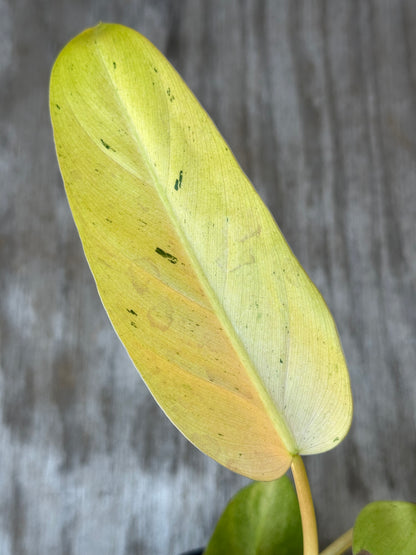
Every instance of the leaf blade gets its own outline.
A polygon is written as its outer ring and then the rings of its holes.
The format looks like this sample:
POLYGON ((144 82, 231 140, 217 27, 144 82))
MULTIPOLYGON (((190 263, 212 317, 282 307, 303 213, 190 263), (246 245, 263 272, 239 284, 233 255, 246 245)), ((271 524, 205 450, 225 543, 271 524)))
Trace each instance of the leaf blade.
POLYGON ((255 479, 274 479, 288 469, 292 454, 317 452, 333 447, 333 437, 341 438, 347 432, 352 414, 348 375, 335 327, 322 299, 291 252, 277 226, 238 165, 214 125, 169 63, 145 38, 124 26, 103 24, 76 37, 59 56, 51 76, 51 109, 57 152, 71 208, 103 303, 115 328, 156 399, 168 415, 195 445, 226 466, 255 479), (312 368, 318 359, 324 360, 324 371, 312 368), (299 395, 300 377, 306 384, 299 395), (305 302, 310 316, 302 314, 305 302), (322 388, 321 384, 330 381, 330 387, 322 388), (314 341, 304 339, 316 335, 314 341))
POLYGON ((273 482, 258 482, 250 485, 239 491, 229 503, 221 516, 205 551, 203 555, 251 555, 255 553, 263 555, 301 555, 303 551, 301 518, 297 498, 292 485, 288 478, 285 476, 273 482))
POLYGON ((353 551, 354 555, 358 554, 362 551, 367 551, 373 555, 411 555, 416 553, 416 505, 408 502, 400 502, 381 501, 371 503, 364 508, 358 516, 354 526, 353 539, 353 551))

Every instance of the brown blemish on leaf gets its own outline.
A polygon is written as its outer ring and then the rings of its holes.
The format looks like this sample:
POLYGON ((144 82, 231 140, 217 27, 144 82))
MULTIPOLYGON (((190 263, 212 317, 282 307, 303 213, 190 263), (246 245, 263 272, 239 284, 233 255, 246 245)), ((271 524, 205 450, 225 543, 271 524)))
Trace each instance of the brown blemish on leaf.
POLYGON ((238 240, 238 242, 242 243, 253 237, 258 236, 259 236, 261 232, 261 228, 260 225, 257 229, 238 240))
POLYGON ((255 263, 255 258, 253 254, 251 254, 250 253, 249 258, 247 261, 240 264, 230 270, 230 272, 233 272, 241 268, 241 267, 255 263))
POLYGON ((149 291, 149 285, 152 279, 151 277, 140 279, 139 268, 142 268, 148 274, 155 277, 156 279, 160 279, 160 272, 158 267, 154 261, 146 257, 141 259, 136 263, 138 264, 132 262, 129 267, 129 274, 130 280, 134 288, 139 295, 143 295, 149 291))
POLYGON ((164 332, 168 330, 173 322, 173 318, 172 309, 168 300, 164 300, 150 308, 147 314, 148 320, 151 326, 160 330, 164 332))

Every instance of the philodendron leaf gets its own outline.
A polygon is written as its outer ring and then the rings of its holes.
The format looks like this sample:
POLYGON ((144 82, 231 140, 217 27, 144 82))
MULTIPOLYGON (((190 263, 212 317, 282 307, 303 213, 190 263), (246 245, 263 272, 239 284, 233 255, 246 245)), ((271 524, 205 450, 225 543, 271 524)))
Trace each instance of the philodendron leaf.
POLYGON ((345 435, 350 425, 352 409, 349 379, 335 325, 323 300, 295 258, 274 221, 213 124, 173 67, 151 43, 138 33, 121 25, 101 24, 78 35, 61 52, 51 74, 50 107, 58 158, 72 212, 102 300, 116 331, 157 401, 176 426, 201 450, 229 468, 254 479, 269 480, 281 476, 289 467, 293 453, 310 454, 332 449, 345 435))
POLYGON ((301 555, 303 551, 302 530, 299 508, 297 497, 292 485, 287 477, 283 475, 280 479, 270 482, 256 482, 242 489, 230 502, 219 520, 212 537, 203 555, 301 555))
POLYGON ((369 504, 361 511, 354 525, 353 538, 353 555, 365 554, 376 555, 416 555, 416 504, 401 502, 380 501, 369 504))

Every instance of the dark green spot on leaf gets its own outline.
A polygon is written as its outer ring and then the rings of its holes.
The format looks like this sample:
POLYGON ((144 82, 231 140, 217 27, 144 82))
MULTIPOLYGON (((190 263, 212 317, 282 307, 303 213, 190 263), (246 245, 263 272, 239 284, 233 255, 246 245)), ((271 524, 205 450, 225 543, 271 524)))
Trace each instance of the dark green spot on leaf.
POLYGON ((164 251, 160 248, 158 246, 155 250, 156 253, 165 258, 169 260, 172 264, 176 264, 177 262, 177 258, 171 254, 164 251))
POLYGON ((111 151, 115 152, 115 150, 101 138, 100 140, 103 146, 108 150, 113 150, 111 151))
POLYGON ((174 187, 175 190, 177 191, 181 188, 182 184, 182 180, 183 174, 182 170, 180 170, 178 179, 176 179, 174 187))

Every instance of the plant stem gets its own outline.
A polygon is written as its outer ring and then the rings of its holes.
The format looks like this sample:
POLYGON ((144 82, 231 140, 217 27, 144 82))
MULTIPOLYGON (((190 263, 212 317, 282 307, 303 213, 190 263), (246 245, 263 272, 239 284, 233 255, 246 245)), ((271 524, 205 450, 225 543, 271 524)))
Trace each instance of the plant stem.
POLYGON ((331 544, 323 551, 322 550, 321 555, 341 555, 347 551, 348 549, 352 547, 353 537, 353 530, 352 528, 346 532, 331 544))
POLYGON ((315 512, 308 479, 302 458, 298 454, 292 459, 291 469, 296 488, 301 516, 303 536, 303 549, 304 555, 318 555, 318 539, 315 512))

